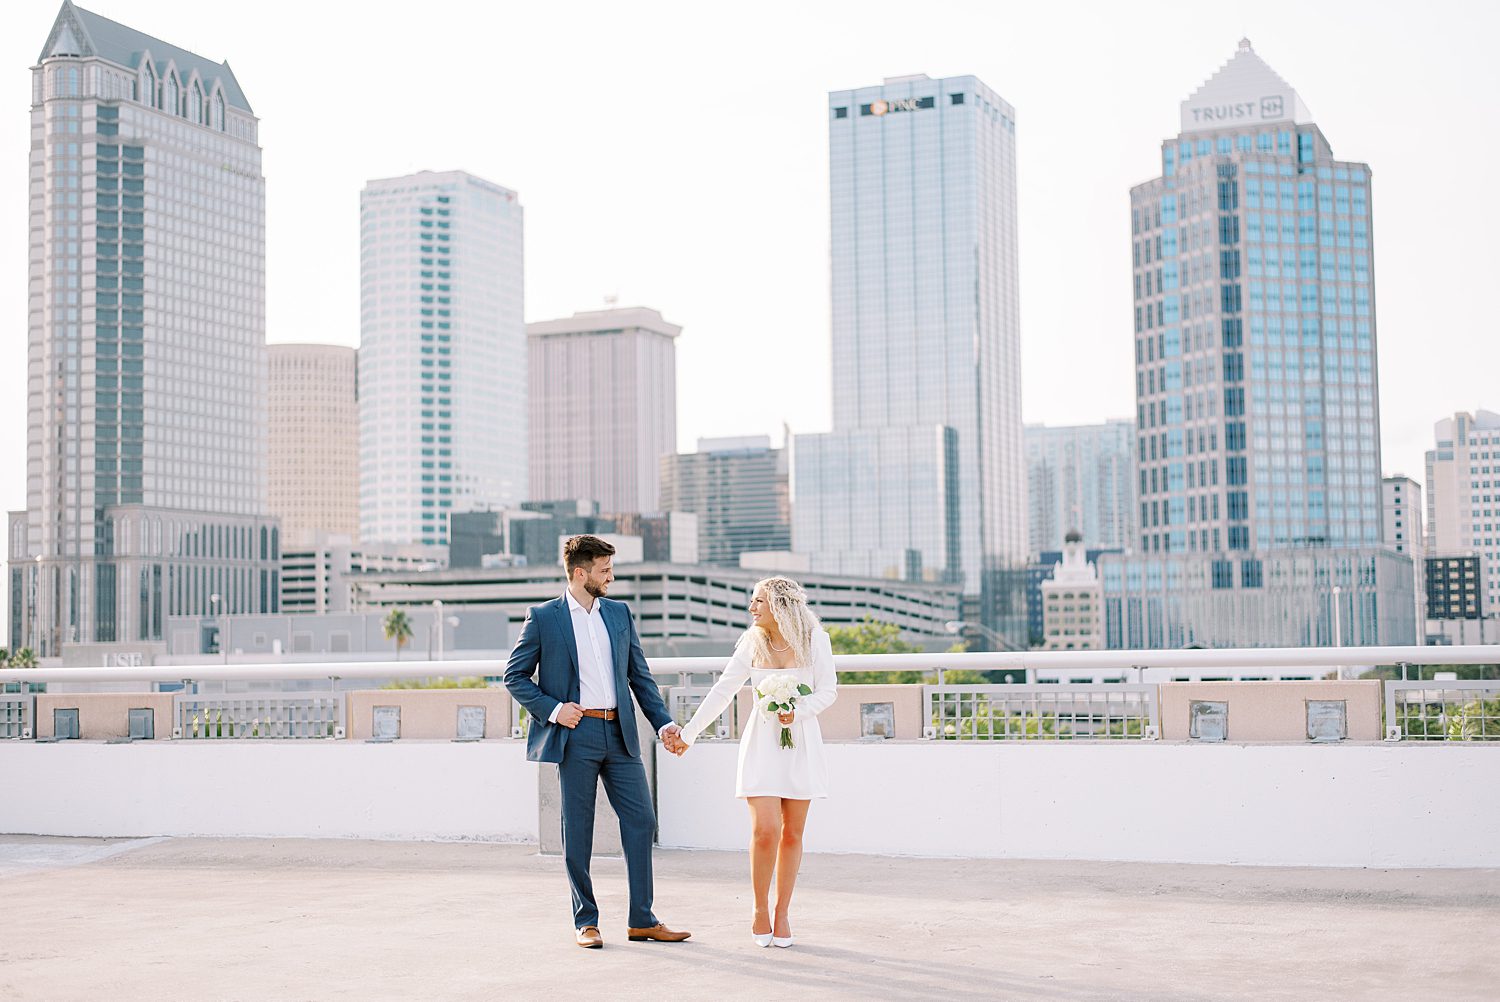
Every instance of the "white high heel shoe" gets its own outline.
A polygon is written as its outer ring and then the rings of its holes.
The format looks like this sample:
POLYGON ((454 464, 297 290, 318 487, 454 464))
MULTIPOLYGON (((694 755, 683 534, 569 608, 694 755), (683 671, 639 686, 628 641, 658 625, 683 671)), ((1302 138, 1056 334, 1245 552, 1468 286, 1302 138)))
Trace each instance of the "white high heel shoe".
POLYGON ((792 946, 794 941, 792 936, 783 938, 772 936, 770 942, 772 946, 780 948, 788 948, 792 946))
POLYGON ((752 938, 756 946, 764 948, 769 947, 773 941, 773 935, 769 933, 763 934, 752 933, 752 938))

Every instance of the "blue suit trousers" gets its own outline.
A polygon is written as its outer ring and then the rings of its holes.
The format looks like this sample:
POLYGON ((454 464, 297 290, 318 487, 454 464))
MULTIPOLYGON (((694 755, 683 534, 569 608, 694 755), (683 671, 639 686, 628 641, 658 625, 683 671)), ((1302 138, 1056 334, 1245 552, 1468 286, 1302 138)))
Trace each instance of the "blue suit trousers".
POLYGON ((598 925, 599 915, 590 874, 597 788, 602 779, 608 799, 618 817, 629 886, 629 928, 648 928, 658 923, 652 911, 653 897, 652 849, 655 829, 655 817, 642 757, 627 752, 619 722, 585 716, 568 736, 559 770, 564 858, 571 891, 576 928, 598 925))

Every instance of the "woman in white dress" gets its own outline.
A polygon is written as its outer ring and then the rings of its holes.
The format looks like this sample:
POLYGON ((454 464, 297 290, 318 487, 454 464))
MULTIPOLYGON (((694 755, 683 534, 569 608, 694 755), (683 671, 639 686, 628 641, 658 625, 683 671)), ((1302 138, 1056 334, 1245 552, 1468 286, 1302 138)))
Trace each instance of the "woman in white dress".
POLYGON ((788 672, 812 691, 797 698, 793 712, 769 715, 756 707, 741 727, 735 795, 748 801, 752 826, 750 849, 754 912, 751 933, 758 946, 790 947, 793 941, 788 911, 803 851, 803 833, 811 800, 828 796, 828 772, 817 715, 836 701, 836 680, 830 637, 808 606, 805 592, 797 582, 780 576, 764 579, 755 586, 749 608, 754 623, 740 639, 723 673, 681 733, 683 752, 725 710, 747 679, 755 689, 765 677, 788 672), (767 904, 774 871, 776 886, 774 913, 767 904), (782 746, 782 727, 788 728, 794 747, 782 746))

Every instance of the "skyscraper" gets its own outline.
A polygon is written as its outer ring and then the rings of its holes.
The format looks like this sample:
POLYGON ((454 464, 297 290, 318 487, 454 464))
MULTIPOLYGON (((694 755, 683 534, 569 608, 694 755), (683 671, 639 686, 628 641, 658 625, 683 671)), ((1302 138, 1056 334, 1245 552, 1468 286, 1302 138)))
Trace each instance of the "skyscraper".
POLYGON ((1027 467, 1028 525, 1031 554, 1062 549, 1066 533, 1077 530, 1088 546, 1116 549, 1135 547, 1133 481, 1135 473, 1133 454, 1135 431, 1131 420, 1116 420, 1097 425, 1058 427, 1031 425, 1024 430, 1027 467))
POLYGON ((447 544, 449 513, 516 504, 526 495, 527 463, 526 343, 523 316, 523 213, 515 192, 460 171, 423 173, 369 182, 361 194, 361 343, 359 351, 360 421, 360 536, 362 542, 447 544))
POLYGON ((961 581, 970 597, 986 589, 986 573, 1021 567, 1028 547, 1020 395, 1014 110, 972 75, 938 80, 919 74, 829 96, 831 227, 833 433, 822 436, 797 436, 793 446, 794 548, 811 555, 814 569, 881 575, 893 573, 889 553, 897 554, 897 576, 961 581), (817 464, 851 465, 845 459, 893 435, 904 447, 883 453, 879 490, 848 492, 845 522, 860 526, 850 535, 836 525, 819 494, 846 489, 818 472, 817 464), (918 480, 933 488, 920 497, 881 497, 918 480), (949 475, 953 479, 952 512, 941 486, 949 475))
POLYGON ((45 655, 57 655, 63 643, 141 643, 161 640, 166 615, 275 611, 276 525, 265 516, 264 190, 257 120, 228 63, 218 63, 64 2, 32 71, 28 376, 28 504, 24 544, 13 535, 11 636, 45 655))
POLYGON ((530 495, 536 501, 577 499, 597 502, 605 514, 656 512, 659 506, 661 459, 676 450, 676 340, 682 328, 665 321, 657 310, 645 308, 611 308, 527 325, 531 431, 530 495))
POLYGON ((699 532, 699 556, 702 563, 737 567, 742 552, 788 551, 790 547, 790 508, 786 449, 772 449, 768 435, 742 438, 699 439, 697 452, 662 456, 661 511, 696 513, 699 532))
POLYGON ((1382 483, 1383 516, 1382 537, 1388 547, 1412 557, 1418 629, 1422 629, 1426 616, 1426 574, 1425 570, 1426 542, 1422 485, 1409 477, 1397 475, 1384 477, 1382 483))
POLYGON ((1338 159, 1297 93, 1242 40, 1234 57, 1181 105, 1181 133, 1161 146, 1162 176, 1131 189, 1139 536, 1136 557, 1105 558, 1102 567, 1110 645, 1328 643, 1337 621, 1348 644, 1405 643, 1416 636, 1409 557, 1381 547, 1381 478, 1369 166, 1338 159))
POLYGON ((1181 106, 1182 133, 1162 144, 1162 176, 1131 191, 1137 401, 1138 461, 1146 482, 1141 497, 1140 552, 1234 552, 1275 547, 1375 545, 1381 541, 1380 456, 1369 166, 1337 159, 1297 94, 1243 41, 1234 57, 1181 106))
POLYGON ((357 541, 359 532, 359 420, 356 385, 356 349, 339 345, 281 343, 269 345, 269 504, 271 513, 280 520, 285 550, 309 546, 322 535, 331 534, 357 541))
POLYGON ((1435 447, 1425 453, 1427 555, 1436 557, 1479 556, 1484 609, 1500 610, 1500 414, 1482 409, 1474 413, 1458 412, 1434 425, 1435 447))

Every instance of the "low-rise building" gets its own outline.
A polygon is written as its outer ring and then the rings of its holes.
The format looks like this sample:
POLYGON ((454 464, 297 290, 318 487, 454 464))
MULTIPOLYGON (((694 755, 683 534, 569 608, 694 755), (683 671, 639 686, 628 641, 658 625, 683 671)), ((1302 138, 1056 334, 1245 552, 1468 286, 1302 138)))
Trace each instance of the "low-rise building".
POLYGON ((1071 531, 1065 536, 1062 560, 1042 586, 1043 628, 1043 650, 1091 650, 1103 647, 1102 593, 1097 568, 1087 559, 1081 533, 1071 531))
MULTIPOLYGON (((749 624, 747 608, 753 586, 764 574, 751 570, 650 562, 617 564, 609 597, 629 602, 635 615, 638 632, 648 655, 682 656, 728 654, 730 646, 749 624)), ((462 617, 464 609, 501 610, 519 626, 530 606, 559 597, 566 586, 560 566, 537 567, 469 568, 420 573, 403 572, 359 575, 353 578, 353 599, 356 611, 425 607, 436 598, 462 617)), ((959 586, 822 575, 799 575, 812 607, 826 625, 853 625, 869 619, 897 625, 906 641, 944 650, 953 642, 945 624, 960 618, 959 586)))

